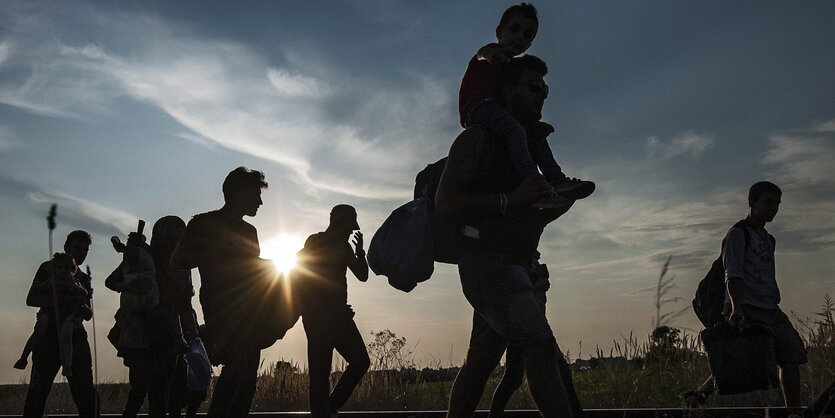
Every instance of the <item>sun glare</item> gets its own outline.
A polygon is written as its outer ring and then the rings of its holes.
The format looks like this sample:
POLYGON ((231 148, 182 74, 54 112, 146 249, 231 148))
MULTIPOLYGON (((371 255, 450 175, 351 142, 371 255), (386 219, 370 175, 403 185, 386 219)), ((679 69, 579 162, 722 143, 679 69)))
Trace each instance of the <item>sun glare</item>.
POLYGON ((297 261, 296 253, 304 247, 304 240, 298 236, 287 234, 283 234, 267 241, 261 245, 261 258, 271 259, 274 264, 279 271, 286 273, 293 269, 296 265, 297 261))

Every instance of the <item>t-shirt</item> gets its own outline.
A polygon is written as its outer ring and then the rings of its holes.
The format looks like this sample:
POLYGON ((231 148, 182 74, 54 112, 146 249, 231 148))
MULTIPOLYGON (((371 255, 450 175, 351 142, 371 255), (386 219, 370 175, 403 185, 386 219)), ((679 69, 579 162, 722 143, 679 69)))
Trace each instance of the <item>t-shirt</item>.
POLYGON ((347 301, 347 267, 355 257, 351 248, 345 237, 335 237, 323 232, 311 235, 306 241, 304 247, 299 253, 299 263, 303 268, 304 273, 303 282, 299 284, 304 288, 303 312, 306 317, 313 315, 330 313, 336 310, 344 311, 347 301))
MULTIPOLYGON (((508 208, 506 215, 494 214, 465 217, 464 223, 479 230, 479 240, 465 239, 465 252, 472 251, 494 255, 507 256, 509 261, 528 268, 535 259, 540 238, 544 228, 539 209, 529 207, 508 208)), ((467 187, 474 193, 498 196, 499 193, 510 193, 518 187, 522 180, 512 164, 507 148, 499 138, 475 124, 460 135, 478 135, 480 140, 476 142, 485 144, 478 166, 478 173, 472 184, 467 187)))
POLYGON ((765 309, 777 310, 780 300, 780 293, 776 280, 774 255, 775 249, 772 241, 765 229, 752 227, 748 228, 750 238, 747 246, 744 232, 737 226, 728 231, 722 253, 722 259, 725 269, 726 280, 732 277, 743 278, 743 292, 739 302, 765 309))
MULTIPOLYGON (((459 114, 461 126, 466 128, 466 123, 467 117, 476 105, 489 98, 495 98, 497 94, 496 68, 486 60, 479 60, 477 55, 474 55, 469 62, 467 69, 462 79, 459 94, 459 114)), ((489 47, 499 47, 495 42, 487 45, 489 47)))
POLYGON ((225 217, 219 210, 193 216, 188 224, 183 237, 178 245, 185 249, 204 250, 214 255, 197 266, 200 274, 201 285, 200 300, 206 322, 211 325, 224 323, 233 324, 238 322, 254 307, 249 303, 253 282, 258 276, 255 271, 259 268, 259 259, 260 249, 256 228, 242 219, 225 217))

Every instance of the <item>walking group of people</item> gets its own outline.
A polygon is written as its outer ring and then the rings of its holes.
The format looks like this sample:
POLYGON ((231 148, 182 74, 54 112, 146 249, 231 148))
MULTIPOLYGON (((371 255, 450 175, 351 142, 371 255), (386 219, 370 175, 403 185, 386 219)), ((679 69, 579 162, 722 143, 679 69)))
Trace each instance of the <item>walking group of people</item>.
MULTIPOLYGON (((257 230, 242 218, 257 215, 267 183, 262 172, 240 167, 229 173, 222 186, 224 204, 220 209, 194 216, 187 224, 171 215, 156 221, 149 246, 140 231, 131 234, 125 247, 114 241, 114 247, 123 252, 123 262, 107 279, 104 285, 122 295, 113 338, 130 371, 131 391, 124 415, 135 416, 147 392, 151 416, 178 415, 183 402, 174 402, 173 390, 188 343, 201 334, 213 364, 223 365, 212 396, 208 416, 225 417, 247 416, 255 390, 261 350, 282 337, 301 315, 308 343, 310 413, 316 417, 332 416, 343 406, 371 364, 347 298, 347 270, 364 283, 368 278, 368 265, 355 209, 347 204, 333 207, 328 228, 307 238, 291 283, 280 280, 272 264, 261 258, 257 230), (191 301, 193 293, 190 270, 197 267, 201 279, 200 302, 207 327, 200 333, 191 301), (329 384, 333 349, 346 359, 347 367, 332 390, 329 384)), ((473 323, 468 352, 450 393, 448 417, 472 417, 490 375, 507 352, 507 368, 495 395, 491 415, 500 415, 510 396, 526 375, 530 391, 541 413, 549 417, 581 416, 582 410, 568 366, 545 315, 545 292, 548 288, 547 268, 539 263, 538 244, 545 227, 595 190, 592 182, 567 177, 556 162, 546 139, 554 128, 539 119, 549 91, 545 83, 546 63, 525 53, 535 37, 539 23, 534 6, 524 3, 507 8, 496 29, 497 42, 482 47, 469 63, 459 94, 460 119, 465 130, 454 140, 434 199, 435 214, 462 222, 463 248, 458 267, 464 295, 473 308, 473 323)), ((35 332, 17 366, 25 367, 29 350, 34 360, 24 416, 41 416, 52 381, 62 365, 81 416, 94 416, 96 397, 92 384, 90 352, 83 324, 92 314, 89 308, 93 292, 90 277, 76 267, 84 261, 92 239, 87 232, 75 231, 67 237, 64 252, 39 268, 26 303, 39 308, 35 332)), ((787 405, 799 404, 798 365, 806 361, 802 343, 780 308, 774 269, 774 244, 763 227, 776 216, 782 193, 773 183, 761 182, 750 188, 747 222, 728 231, 721 254, 726 267, 728 318, 758 322, 780 329, 774 340, 787 405), (750 240, 743 237, 738 228, 750 229, 750 240)))

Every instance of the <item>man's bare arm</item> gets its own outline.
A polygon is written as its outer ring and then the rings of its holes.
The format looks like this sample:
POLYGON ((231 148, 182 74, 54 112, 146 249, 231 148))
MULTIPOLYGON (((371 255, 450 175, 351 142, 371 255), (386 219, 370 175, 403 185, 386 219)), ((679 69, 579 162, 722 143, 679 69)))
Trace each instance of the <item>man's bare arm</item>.
MULTIPOLYGON (((500 213, 501 209, 501 199, 500 194, 478 194, 470 191, 471 185, 477 181, 479 162, 484 154, 484 139, 481 129, 469 128, 461 134, 456 139, 450 149, 449 156, 436 193, 436 209, 444 215, 458 219, 463 219, 467 216, 481 216, 500 213)), ((515 208, 529 205, 552 192, 552 189, 542 175, 535 175, 525 178, 515 190, 507 194, 507 208, 515 208)))
POLYGON ((360 281, 364 282, 368 280, 369 272, 367 261, 364 255, 356 255, 352 254, 350 258, 349 267, 352 272, 360 281))
POLYGON ((743 279, 739 277, 731 277, 726 280, 728 293, 731 304, 731 313, 727 320, 732 323, 737 323, 744 318, 744 313, 741 302, 743 291, 743 279))

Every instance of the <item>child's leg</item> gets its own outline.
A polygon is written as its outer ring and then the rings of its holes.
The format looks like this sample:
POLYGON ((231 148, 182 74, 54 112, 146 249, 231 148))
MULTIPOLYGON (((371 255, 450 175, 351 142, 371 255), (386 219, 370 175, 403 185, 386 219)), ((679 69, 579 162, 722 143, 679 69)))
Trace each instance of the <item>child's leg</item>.
POLYGON ((468 119, 469 123, 482 125, 506 141, 510 158, 519 176, 525 177, 539 173, 528 149, 528 140, 524 129, 520 123, 513 118, 508 111, 498 104, 495 100, 490 99, 483 101, 472 109, 468 119))
POLYGON ((72 342, 74 323, 68 320, 64 320, 60 325, 60 347, 62 367, 62 375, 69 377, 72 376, 72 366, 73 346, 72 342))
POLYGON ((561 168, 555 160, 551 149, 546 139, 547 138, 533 138, 528 144, 532 158, 548 181, 552 183, 558 183, 567 177, 562 171, 561 168))
POLYGON ((556 163, 549 145, 545 138, 535 138, 529 142, 532 157, 537 164, 539 168, 558 194, 572 200, 581 199, 587 197, 593 193, 595 189, 595 184, 590 181, 568 178, 562 171, 560 166, 556 163))
POLYGON ((49 319, 47 313, 40 312, 37 316, 36 322, 32 333, 25 345, 21 356, 15 364, 14 367, 18 369, 25 369, 28 363, 28 358, 35 346, 43 337, 47 331, 49 319))

